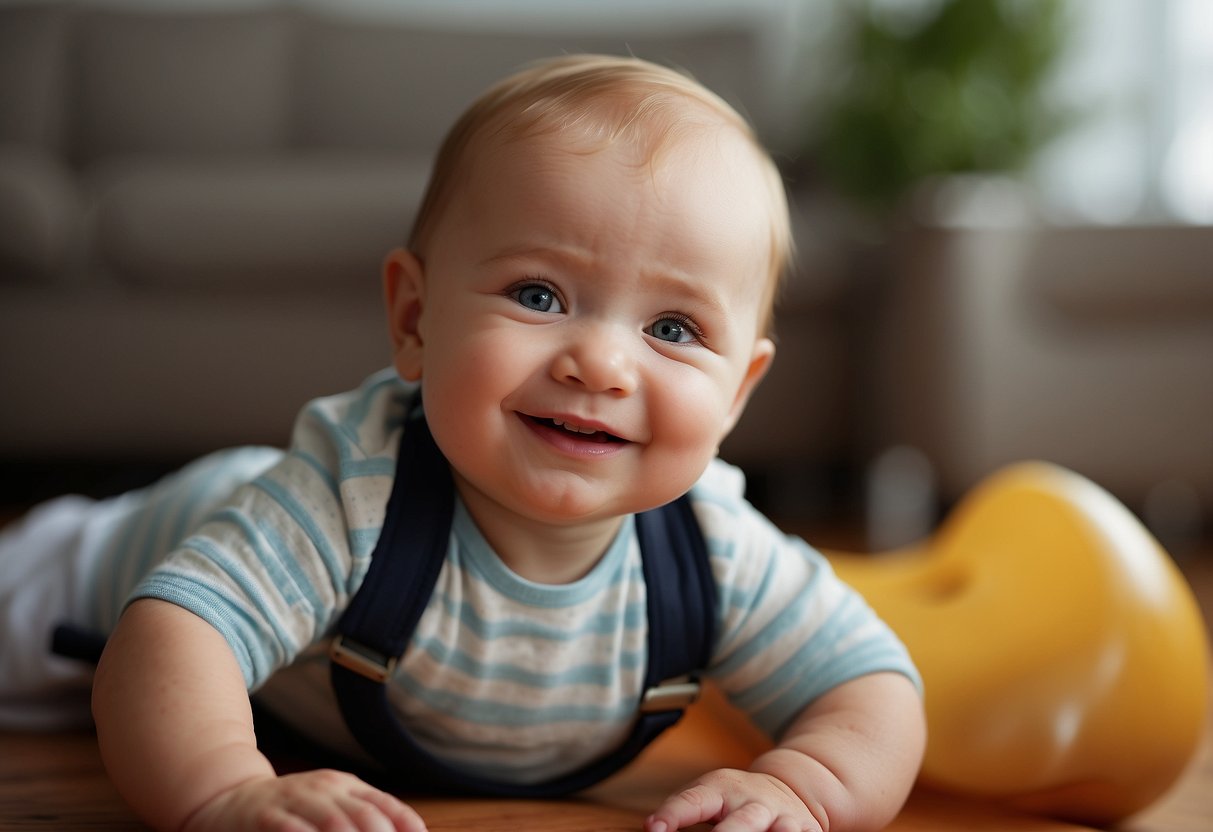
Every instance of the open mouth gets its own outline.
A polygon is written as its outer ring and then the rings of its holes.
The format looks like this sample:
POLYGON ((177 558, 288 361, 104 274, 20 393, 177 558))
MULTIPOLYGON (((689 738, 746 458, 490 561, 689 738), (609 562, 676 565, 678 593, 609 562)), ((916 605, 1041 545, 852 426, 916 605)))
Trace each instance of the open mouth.
POLYGON ((620 443, 625 443, 627 440, 605 431, 583 426, 570 422, 547 418, 531 417, 525 417, 534 424, 546 429, 566 434, 575 439, 599 444, 620 443))

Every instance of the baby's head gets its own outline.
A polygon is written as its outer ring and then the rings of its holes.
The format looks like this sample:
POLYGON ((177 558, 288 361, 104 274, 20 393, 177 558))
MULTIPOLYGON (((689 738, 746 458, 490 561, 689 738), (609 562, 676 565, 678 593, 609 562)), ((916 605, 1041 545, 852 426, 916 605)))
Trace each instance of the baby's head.
POLYGON ((778 281, 790 249, 786 203, 778 174, 743 119, 716 96, 678 73, 632 58, 577 56, 541 62, 490 89, 455 125, 444 144, 407 249, 393 251, 385 261, 385 290, 397 372, 421 383, 428 421, 471 514, 482 527, 513 528, 520 517, 544 523, 606 522, 668 502, 688 490, 704 472, 773 358, 774 346, 766 334, 778 281))
POLYGON ((504 143, 542 136, 563 135, 574 141, 605 145, 620 139, 641 143, 651 164, 659 161, 662 154, 681 152, 687 141, 708 130, 733 131, 752 150, 755 175, 761 177, 767 196, 769 249, 759 331, 770 332, 775 300, 793 250, 786 197, 778 170, 745 119, 720 97, 681 72, 636 58, 599 55, 572 55, 540 61, 496 84, 475 101, 449 131, 437 157, 426 193, 409 236, 408 247, 424 258, 434 228, 442 218, 453 194, 467 182, 472 160, 504 143))

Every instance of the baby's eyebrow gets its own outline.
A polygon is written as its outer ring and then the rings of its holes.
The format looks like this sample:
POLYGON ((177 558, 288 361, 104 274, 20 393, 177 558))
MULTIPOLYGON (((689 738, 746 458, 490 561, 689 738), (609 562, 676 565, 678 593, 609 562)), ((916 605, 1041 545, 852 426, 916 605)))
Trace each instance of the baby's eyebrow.
POLYGON ((657 295, 688 300, 696 306, 712 315, 728 315, 730 307, 719 288, 693 275, 679 271, 653 269, 643 272, 646 288, 651 288, 657 295))
POLYGON ((493 254, 481 261, 480 265, 491 265, 496 263, 527 259, 536 260, 551 260, 580 267, 590 265, 591 259, 589 254, 576 248, 562 245, 547 245, 522 244, 506 248, 493 254))

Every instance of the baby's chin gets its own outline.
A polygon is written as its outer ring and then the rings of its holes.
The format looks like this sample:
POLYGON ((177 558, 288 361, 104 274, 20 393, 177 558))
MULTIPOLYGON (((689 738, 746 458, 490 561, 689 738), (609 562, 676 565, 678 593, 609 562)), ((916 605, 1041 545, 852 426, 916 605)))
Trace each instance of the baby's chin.
POLYGON ((547 466, 530 468, 524 465, 478 477, 483 471, 454 472, 458 491, 475 516, 485 511, 497 515, 497 522, 518 522, 563 527, 606 522, 661 507, 681 497, 697 482, 710 462, 710 458, 691 460, 689 453, 678 458, 675 465, 621 466, 625 470, 602 471, 601 475, 547 466))
POLYGON ((515 511, 528 517, 533 521, 558 526, 568 526, 612 520, 660 507, 680 497, 695 483, 693 479, 684 486, 680 483, 663 484, 663 488, 656 489, 650 488, 602 489, 586 482, 556 483, 549 478, 510 495, 508 499, 515 511))
POLYGON ((554 524, 570 526, 638 514, 659 508, 678 499, 688 492, 694 481, 684 487, 661 492, 642 494, 631 493, 618 500, 582 503, 561 502, 554 505, 552 511, 548 516, 548 521, 554 524))

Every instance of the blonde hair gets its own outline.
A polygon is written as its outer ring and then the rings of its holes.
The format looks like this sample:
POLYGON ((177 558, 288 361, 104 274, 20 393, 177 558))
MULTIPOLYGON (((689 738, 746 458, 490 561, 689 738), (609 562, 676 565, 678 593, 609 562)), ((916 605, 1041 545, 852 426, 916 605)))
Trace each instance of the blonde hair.
POLYGON ((422 256, 425 245, 470 165, 465 164, 477 143, 489 138, 507 141, 575 130, 581 137, 608 143, 623 138, 644 141, 650 162, 681 138, 708 127, 723 126, 736 130, 752 148, 769 196, 770 229, 768 270, 759 331, 771 329, 775 297, 793 255, 787 200, 779 172, 747 121, 721 98, 682 72, 633 57, 597 55, 569 55, 539 61, 491 86, 455 123, 442 143, 408 241, 409 247, 422 256))

